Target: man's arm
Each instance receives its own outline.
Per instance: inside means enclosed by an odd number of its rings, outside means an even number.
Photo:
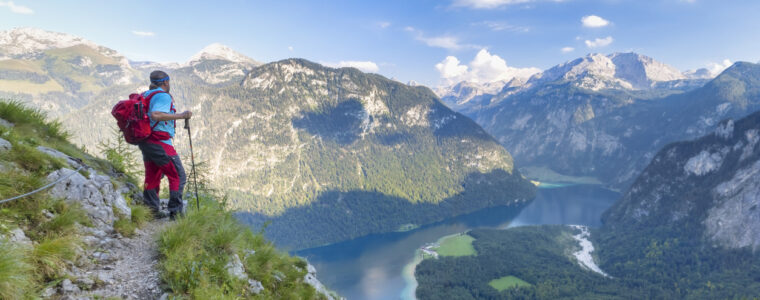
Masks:
[[[152,120],[157,121],[166,121],[182,119],[190,119],[192,115],[191,111],[186,111],[182,113],[176,114],[168,114],[163,112],[157,111],[153,111],[150,116]]]

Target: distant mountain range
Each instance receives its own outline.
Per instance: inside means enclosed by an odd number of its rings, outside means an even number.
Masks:
[[[394,231],[411,224],[421,225],[490,206],[514,204],[532,199],[535,188],[514,167],[510,154],[472,120],[447,108],[429,88],[409,86],[374,74],[366,74],[352,68],[334,69],[296,58],[263,65],[221,44],[210,45],[184,63],[131,62],[114,51],[77,37],[34,29],[18,29],[0,33],[0,71],[16,75],[0,81],[0,97],[17,99],[32,103],[58,117],[74,134],[74,140],[93,151],[99,141],[109,137],[108,127],[114,127],[110,111],[115,102],[147,87],[147,73],[159,67],[172,76],[172,93],[180,109],[189,108],[195,113],[192,122],[196,158],[206,162],[214,186],[228,194],[230,207],[250,212],[240,217],[259,227],[272,220],[265,232],[281,246],[301,248],[344,240],[372,233]],[[187,151],[184,132],[180,132],[174,142],[181,153]]]
[[[511,152],[520,166],[542,166],[567,175],[595,177],[611,187],[624,190],[649,161],[660,147],[672,141],[697,137],[711,131],[722,118],[740,117],[760,108],[756,83],[760,66],[750,63],[737,63],[714,78],[709,78],[707,70],[684,73],[648,57],[633,53],[617,53],[609,55],[592,54],[554,67],[532,77],[524,83],[517,81],[510,82],[496,93],[488,93],[476,85],[460,83],[441,98],[449,106],[473,118]]]

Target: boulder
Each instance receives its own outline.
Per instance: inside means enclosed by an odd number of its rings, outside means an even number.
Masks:
[[[3,127],[10,128],[14,127],[14,124],[5,120],[1,118],[0,119],[0,126]]]
[[[12,144],[8,141],[2,138],[0,138],[0,153],[3,152],[8,151],[12,149]]]

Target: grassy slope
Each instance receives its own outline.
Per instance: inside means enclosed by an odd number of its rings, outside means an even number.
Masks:
[[[5,235],[19,227],[35,243],[31,246],[4,244],[0,253],[0,299],[18,299],[38,297],[41,290],[56,283],[65,277],[66,262],[76,260],[77,253],[76,249],[82,246],[76,228],[77,224],[89,225],[89,220],[84,211],[76,205],[68,204],[59,199],[52,199],[44,192],[0,205],[0,234]],[[34,147],[41,145],[57,149],[72,156],[80,158],[90,165],[102,168],[107,166],[106,162],[93,158],[67,142],[67,134],[62,130],[60,123],[45,121],[45,116],[38,111],[26,108],[15,102],[0,101],[0,117],[15,124],[13,128],[0,127],[0,137],[10,142],[13,146],[11,150],[0,153],[0,163],[3,167],[0,173],[0,200],[27,192],[45,184],[45,175],[66,165],[63,161],[37,151]],[[45,216],[44,211],[52,213],[52,218]]]
[[[325,299],[323,295],[317,293],[315,289],[303,282],[307,269],[307,263],[299,258],[292,257],[280,252],[259,233],[254,233],[239,223],[231,213],[223,210],[217,202],[210,198],[205,198],[199,210],[190,210],[186,217],[169,226],[158,238],[162,278],[175,295],[181,298],[204,299],[235,299],[251,297],[266,299]],[[257,295],[250,293],[247,280],[237,278],[228,273],[226,266],[235,254],[240,258],[247,276],[262,283],[264,291]]]

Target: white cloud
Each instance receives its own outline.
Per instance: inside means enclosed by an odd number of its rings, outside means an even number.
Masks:
[[[724,59],[723,61],[718,63],[712,62],[707,65],[707,68],[712,76],[716,76],[732,65],[733,65],[732,61],[728,59]]]
[[[454,0],[453,6],[462,7],[466,7],[478,9],[490,9],[497,8],[503,6],[524,3],[532,2],[534,0]]]
[[[383,29],[387,28],[391,26],[391,23],[386,21],[381,21],[383,22],[378,22],[377,25],[378,26]]]
[[[610,36],[609,36],[605,38],[597,38],[593,41],[589,40],[585,40],[585,43],[587,47],[592,48],[604,47],[609,45],[615,40]]]
[[[12,1],[0,1],[0,7],[7,7],[9,8],[11,12],[19,14],[34,14],[34,11],[28,7],[25,6],[17,5]]]
[[[436,36],[431,37],[426,35],[421,31],[409,26],[408,26],[403,30],[414,33],[416,40],[424,43],[428,46],[433,47],[442,48],[450,50],[457,50],[465,48],[477,48],[477,45],[461,44],[458,38],[450,35]]]
[[[482,22],[472,24],[475,25],[479,25],[484,26],[488,28],[493,31],[501,31],[522,32],[530,32],[530,27],[512,25],[505,22],[487,21]]]
[[[292,52],[293,50],[294,52],[294,47],[292,46],[288,46],[288,50]]]
[[[435,66],[442,78],[446,79],[450,79],[462,77],[466,76],[468,72],[468,67],[465,65],[460,65],[460,61],[456,57],[452,56],[447,56],[444,60],[437,64]]]
[[[581,21],[584,27],[595,28],[604,27],[610,24],[611,23],[607,20],[601,17],[594,15],[590,15],[582,17]]]
[[[573,47],[563,47],[562,49],[561,47],[561,52],[564,53],[569,53],[574,51],[576,49]]]
[[[322,63],[325,65],[336,68],[351,67],[358,69],[364,72],[375,73],[379,71],[379,66],[375,63],[371,61],[341,61],[338,63]]]
[[[446,36],[428,37],[420,35],[416,39],[423,42],[427,45],[431,47],[437,47],[451,50],[455,50],[463,48],[464,46],[460,44],[458,38],[451,36]]]
[[[155,34],[154,32],[140,31],[133,30],[132,33],[135,35],[143,37],[151,37],[155,36]]]
[[[491,54],[487,49],[481,49],[469,65],[463,65],[455,56],[448,56],[442,61],[434,66],[440,74],[442,80],[448,85],[463,81],[467,81],[477,83],[489,83],[499,81],[508,81],[515,77],[522,78],[527,78],[542,70],[535,68],[519,68],[509,67],[504,59],[497,55]]]

